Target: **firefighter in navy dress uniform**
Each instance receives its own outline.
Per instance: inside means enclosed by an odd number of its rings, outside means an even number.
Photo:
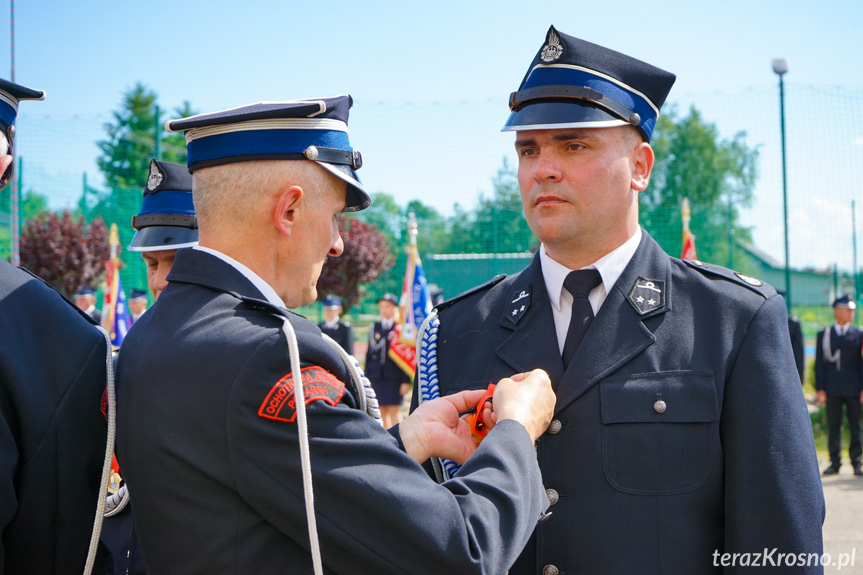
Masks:
[[[152,159],[150,163],[147,183],[144,190],[141,212],[132,218],[132,226],[136,231],[127,250],[141,253],[147,265],[148,286],[155,300],[167,285],[166,278],[178,249],[198,245],[198,233],[192,194],[192,178],[186,166]],[[120,468],[115,459],[109,486],[109,492],[101,538],[101,544],[106,575],[119,574],[133,575],[147,573],[137,542],[131,499]],[[131,290],[130,305],[133,300],[147,302],[146,293],[140,290]],[[138,322],[144,311],[133,319]]]
[[[410,390],[409,377],[389,355],[390,342],[394,334],[395,324],[398,320],[398,299],[393,293],[386,293],[378,299],[380,318],[370,327],[368,349],[365,362],[365,373],[376,392],[384,425],[388,428],[400,422],[400,410],[404,397]]]
[[[107,343],[92,319],[40,279],[0,259],[0,447],[0,572],[7,574],[78,574],[84,572],[100,484],[100,470],[106,446],[106,419],[100,408],[106,385]],[[44,93],[0,79],[0,170],[3,188],[10,179],[13,161],[10,151],[19,100],[44,98]]]
[[[287,309],[316,301],[316,283],[325,260],[343,252],[336,215],[365,208],[371,201],[354,173],[362,162],[346,136],[350,96],[264,103],[168,122],[169,131],[185,131],[201,245],[178,251],[165,291],[125,338],[118,365],[118,456],[135,508],[135,525],[147,568],[151,573],[377,573],[504,573],[547,508],[533,443],[552,417],[554,398],[547,376],[538,370],[499,381],[492,408],[481,409],[494,427],[478,447],[458,414],[477,405],[484,392],[466,392],[430,403],[389,433],[375,418],[375,401],[351,356],[324,339],[317,326]],[[448,454],[465,463],[461,477],[439,486],[428,478],[419,462],[431,455]]]
[[[353,329],[350,323],[344,320],[340,316],[343,308],[341,298],[333,295],[328,295],[322,302],[324,312],[325,320],[317,325],[322,332],[330,337],[351,355],[354,354],[353,347],[354,349]]]
[[[509,575],[580,573],[696,574],[722,572],[735,553],[786,553],[793,553],[794,566],[768,567],[764,572],[821,572],[821,566],[799,567],[800,553],[821,553],[824,505],[810,423],[790,346],[784,301],[760,281],[715,266],[670,258],[638,224],[638,193],[647,187],[654,158],[649,142],[658,113],[674,80],[674,75],[619,53],[558,32],[552,26],[518,90],[510,97],[511,114],[503,130],[514,131],[522,202],[527,222],[542,244],[530,267],[513,276],[497,280],[438,307],[436,344],[436,374],[441,394],[486,387],[499,374],[539,367],[549,372],[557,395],[555,419],[538,443],[538,455],[553,514],[541,524]],[[426,387],[421,371],[414,389]]]
[[[850,435],[849,456],[855,476],[863,476],[861,461],[863,446],[861,439],[861,403],[863,399],[863,361],[861,357],[861,344],[863,333],[853,322],[856,304],[849,296],[842,296],[833,301],[835,324],[818,332],[816,341],[815,384],[819,403],[826,404],[828,428],[828,448],[831,464],[823,471],[824,475],[838,474],[841,463],[841,431],[843,407],[846,413]]]

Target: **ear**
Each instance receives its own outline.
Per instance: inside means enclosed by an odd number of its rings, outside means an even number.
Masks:
[[[277,193],[276,200],[273,210],[273,222],[278,233],[282,234],[286,236],[290,236],[302,206],[303,205],[304,191],[300,186],[293,185],[283,189]]]
[[[632,176],[631,185],[632,189],[638,192],[643,191],[648,187],[650,177],[654,161],[654,153],[650,145],[645,142],[640,142],[633,150],[631,155],[632,167]]]

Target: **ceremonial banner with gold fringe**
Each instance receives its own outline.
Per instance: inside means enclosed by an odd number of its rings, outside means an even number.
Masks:
[[[681,259],[688,260],[696,260],[697,258],[695,244],[695,237],[690,230],[690,225],[691,214],[688,199],[684,197],[682,201],[681,212],[683,224],[683,246],[681,255]]]
[[[389,350],[389,356],[409,377],[413,378],[416,368],[416,347],[417,335],[419,328],[432,309],[431,302],[426,281],[416,243],[417,227],[415,216],[412,212],[409,217],[409,228],[410,244],[403,288],[400,300],[400,321],[395,325]]]
[[[119,235],[117,224],[112,223],[109,234],[109,243],[111,251],[111,257],[106,263],[106,287],[104,293],[102,322],[103,326],[110,336],[113,346],[119,347],[132,324],[131,317],[128,313],[125,294],[121,286],[119,248],[120,248]]]

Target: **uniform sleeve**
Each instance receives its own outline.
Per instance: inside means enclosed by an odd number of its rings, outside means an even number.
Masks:
[[[825,509],[810,420],[796,371],[787,331],[787,318],[782,298],[775,295],[764,302],[749,324],[725,386],[721,425],[721,431],[725,463],[725,552],[755,552],[775,549],[777,554],[822,553],[822,527]],[[821,573],[821,567],[789,567],[784,563],[774,572],[791,573]]]
[[[350,355],[354,355],[354,340],[353,327],[350,325],[346,325],[346,341],[347,345],[346,350]]]
[[[432,481],[417,463],[399,449],[397,441],[366,414],[348,406],[353,401],[347,390],[337,398],[338,383],[332,384],[325,399],[312,400],[307,406],[316,516],[324,566],[338,573],[390,573],[483,573],[501,575],[515,561],[547,505],[534,448],[526,429],[517,422],[505,421],[496,426],[456,478],[440,486]],[[289,372],[286,348],[276,354],[284,360],[272,361],[274,351],[271,347],[250,357],[248,369],[234,385],[228,411],[228,436],[232,467],[239,493],[261,516],[300,544],[308,545],[297,428],[288,396],[275,412],[271,399],[275,384]],[[281,420],[263,416],[277,413]]]

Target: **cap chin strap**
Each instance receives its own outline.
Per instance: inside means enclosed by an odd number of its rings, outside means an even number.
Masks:
[[[641,121],[640,115],[619,102],[599,92],[588,87],[581,87],[565,85],[551,85],[525,89],[511,94],[509,104],[511,111],[516,111],[522,106],[535,100],[566,99],[572,99],[584,101],[606,110],[634,126],[640,125]]]

